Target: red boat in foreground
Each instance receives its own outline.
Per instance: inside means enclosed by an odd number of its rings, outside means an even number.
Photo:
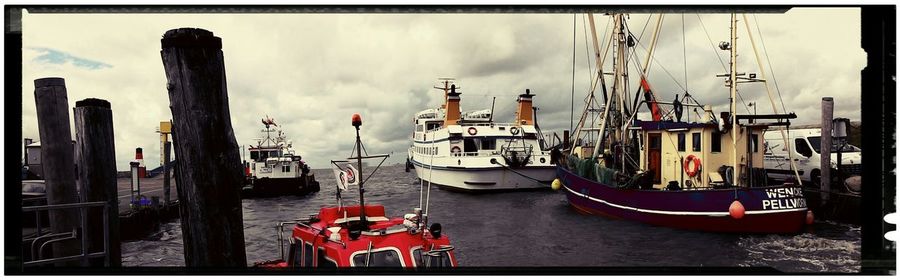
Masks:
[[[357,156],[352,156],[345,161],[332,161],[338,185],[337,198],[338,206],[321,208],[319,213],[306,219],[279,223],[278,228],[279,245],[282,249],[281,259],[257,263],[253,267],[268,268],[295,268],[302,269],[325,268],[366,267],[441,268],[455,267],[457,263],[449,238],[441,233],[441,224],[435,223],[428,226],[427,204],[424,212],[419,208],[414,208],[412,213],[400,217],[386,218],[384,205],[364,204],[364,184],[367,178],[362,178],[362,159],[382,158],[382,164],[388,155],[363,155],[364,151],[359,136],[359,128],[362,122],[358,114],[354,114],[352,122],[357,131],[355,150]],[[359,205],[341,205],[341,190],[346,190],[351,186],[359,186]],[[294,225],[289,240],[290,246],[285,258],[283,229],[285,225]],[[355,167],[349,162],[355,160]]]

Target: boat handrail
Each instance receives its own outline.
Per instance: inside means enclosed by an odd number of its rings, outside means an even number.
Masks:
[[[434,257],[439,257],[441,253],[451,251],[455,249],[453,246],[449,245],[443,245],[436,249],[432,249],[424,254]]]
[[[292,221],[288,222],[278,222],[276,226],[277,233],[276,234],[278,238],[278,242],[281,253],[281,259],[285,261],[284,246],[284,232],[283,234],[284,225],[289,224],[302,224],[302,223],[298,221]],[[311,226],[304,224],[302,225],[312,228]]]

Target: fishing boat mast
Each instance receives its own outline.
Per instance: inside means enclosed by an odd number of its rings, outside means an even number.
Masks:
[[[730,113],[731,125],[732,150],[733,148],[732,157],[733,175],[732,182],[734,182],[735,186],[739,186],[740,182],[736,179],[740,178],[741,169],[739,167],[737,157],[737,139],[739,135],[737,117],[736,96],[737,90],[736,83],[737,74],[736,67],[737,69],[736,60],[737,54],[735,50],[736,46],[737,36],[736,23],[737,19],[735,13],[731,13],[730,29],[731,33],[729,46],[725,46],[730,52],[730,73],[728,83],[727,83],[730,89]]]

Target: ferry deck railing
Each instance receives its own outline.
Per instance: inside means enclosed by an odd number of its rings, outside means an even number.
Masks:
[[[104,201],[97,201],[95,202],[89,202],[49,205],[43,205],[22,207],[22,213],[35,212],[36,226],[34,236],[23,238],[23,244],[29,244],[26,242],[31,242],[29,249],[31,256],[29,261],[24,261],[22,266],[27,267],[67,262],[80,259],[82,265],[87,265],[87,260],[95,258],[104,258],[104,266],[110,266],[109,249],[109,223],[108,218],[109,205]],[[73,228],[71,232],[65,232],[55,233],[49,232],[42,235],[44,226],[41,223],[41,211],[64,210],[66,209],[78,209],[80,216],[80,228]],[[103,240],[103,250],[99,252],[88,253],[88,247],[89,233],[85,230],[88,224],[87,211],[90,208],[97,208],[102,206]],[[80,239],[81,254],[51,258],[44,258],[43,253],[48,245],[59,242]],[[47,198],[35,198],[23,199],[23,202],[44,200]]]

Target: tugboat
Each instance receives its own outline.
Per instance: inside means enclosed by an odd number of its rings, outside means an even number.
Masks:
[[[302,195],[319,191],[319,185],[309,167],[295,151],[290,140],[286,140],[282,131],[270,127],[278,127],[273,118],[267,117],[261,120],[265,128],[265,138],[257,139],[257,145],[249,148],[251,162],[245,162],[245,172],[247,185],[242,190],[242,198],[289,195]],[[278,133],[273,138],[272,133]]]
[[[320,208],[319,213],[308,218],[287,222],[282,222],[277,225],[278,243],[282,250],[280,259],[256,263],[253,267],[264,268],[293,268],[297,269],[367,267],[436,268],[457,267],[457,261],[448,237],[443,235],[440,223],[428,224],[428,205],[426,201],[424,211],[420,208],[414,208],[412,212],[401,217],[387,218],[384,205],[365,204],[364,195],[364,185],[389,155],[367,155],[360,140],[359,131],[362,121],[358,114],[353,114],[352,123],[356,130],[356,141],[353,152],[347,160],[332,161],[337,184],[337,206]],[[351,186],[359,186],[359,205],[344,205],[341,198],[341,191],[347,190]],[[362,159],[376,159],[381,158],[381,162],[369,176],[363,177]],[[284,234],[283,230],[285,225],[294,225],[289,240],[289,249],[286,257],[284,250]]]
[[[813,221],[812,212],[808,211],[801,187],[790,183],[771,185],[767,183],[763,160],[762,136],[769,127],[788,127],[794,113],[762,115],[737,113],[737,84],[749,82],[764,82],[765,76],[758,80],[755,74],[738,73],[736,62],[736,16],[732,14],[731,41],[720,43],[719,48],[731,53],[731,71],[719,77],[728,77],[725,84],[730,89],[731,103],[730,112],[722,112],[721,126],[709,105],[701,105],[689,95],[670,103],[657,101],[648,81],[646,67],[639,76],[644,101],[638,103],[640,95],[630,98],[626,71],[636,40],[627,29],[624,15],[614,14],[615,30],[610,38],[615,48],[615,79],[608,99],[603,75],[597,75],[605,100],[598,128],[589,128],[597,134],[595,144],[575,143],[568,156],[560,161],[557,169],[559,181],[554,181],[553,189],[562,189],[571,205],[579,211],[637,221],[659,226],[705,231],[747,233],[795,233]],[[700,119],[693,122],[682,121],[683,106],[691,106],[702,110],[692,110]],[[637,120],[638,105],[643,103],[649,107],[652,120]],[[576,136],[585,131],[583,114]],[[666,113],[659,104],[672,105]],[[599,48],[594,46],[599,59]],[[588,98],[593,100],[593,91]]]
[[[434,87],[444,91],[444,104],[439,108],[426,109],[416,114],[414,118],[415,129],[412,138],[413,143],[408,150],[407,169],[414,168],[417,176],[420,180],[457,190],[470,191],[486,191],[547,188],[555,175],[555,168],[551,161],[550,153],[544,146],[543,136],[535,120],[535,110],[532,105],[533,95],[528,88],[517,98],[518,106],[515,123],[499,123],[492,121],[493,109],[460,113],[460,92],[451,78],[443,78],[443,87]]]

